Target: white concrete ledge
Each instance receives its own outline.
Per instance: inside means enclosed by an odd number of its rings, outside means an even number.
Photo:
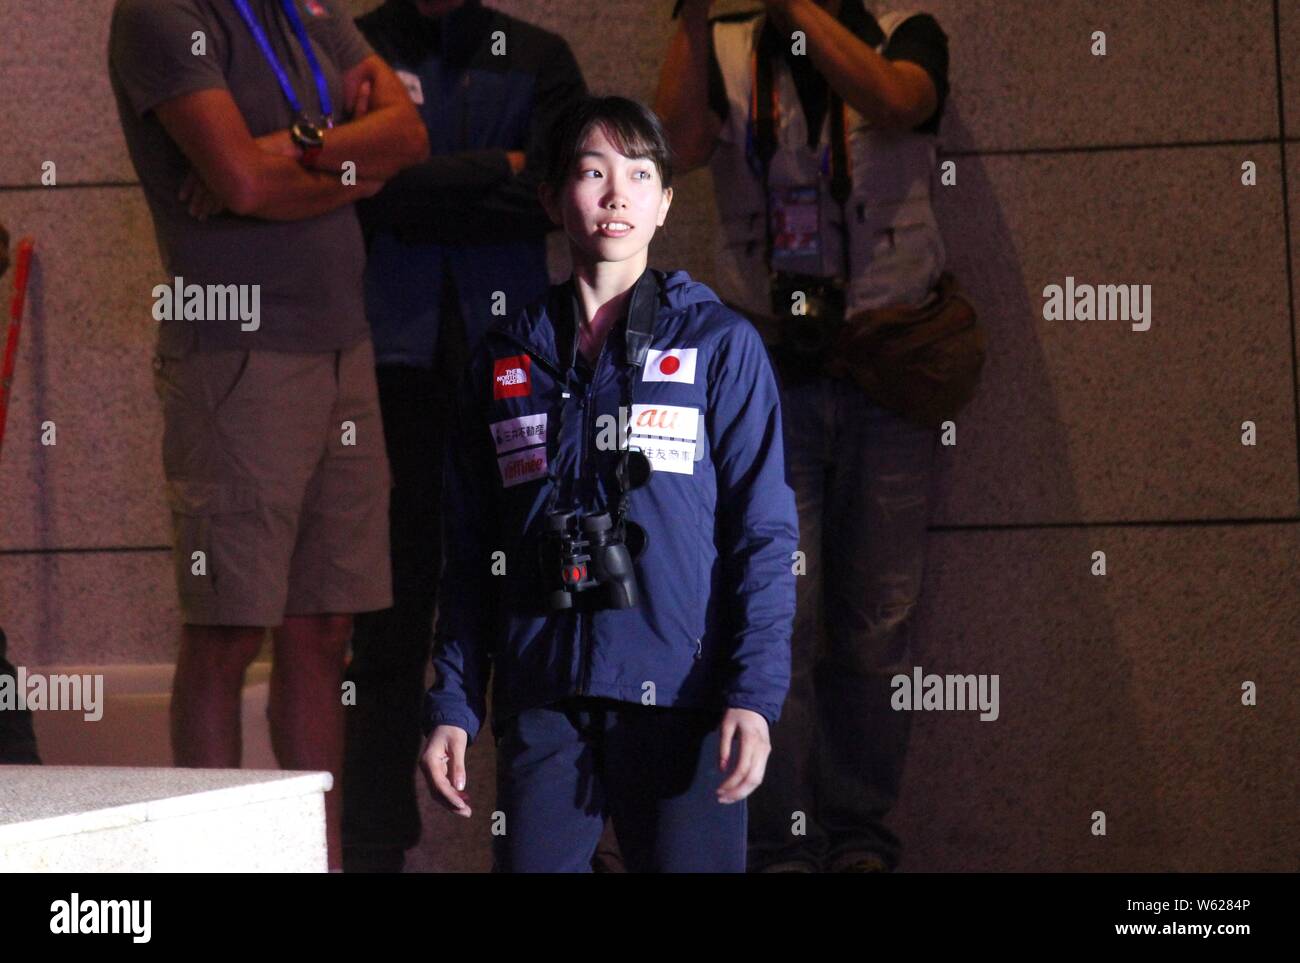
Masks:
[[[324,793],[333,785],[329,773],[167,768],[0,766],[0,871],[325,871]]]

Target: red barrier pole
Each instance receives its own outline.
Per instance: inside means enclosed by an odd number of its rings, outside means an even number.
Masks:
[[[18,243],[12,299],[10,305],[3,364],[0,368],[0,450],[2,448],[20,331],[34,242],[32,238],[26,236]]]

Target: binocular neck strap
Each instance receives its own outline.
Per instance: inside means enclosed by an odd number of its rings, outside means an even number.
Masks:
[[[663,290],[662,278],[658,272],[648,267],[632,288],[628,301],[625,339],[627,363],[632,370],[628,372],[624,381],[623,406],[627,420],[626,436],[621,441],[621,455],[615,475],[618,491],[613,518],[616,530],[622,534],[629,504],[630,487],[627,478],[632,422],[634,388],[641,375],[653,336]]]
[[[624,455],[616,474],[619,490],[614,522],[621,528],[627,510],[626,459],[627,446],[630,441],[633,389],[643,367],[653,336],[663,290],[662,275],[657,271],[648,267],[633,285],[628,299],[625,337],[627,362],[633,369],[624,381],[623,402],[628,424],[627,435],[622,441]],[[572,277],[561,289],[553,307],[558,308],[560,328],[569,339],[568,364],[565,373],[565,395],[556,420],[554,438],[562,438],[567,402],[576,390],[574,372],[577,362],[580,339],[580,322],[585,312],[579,296],[577,281]],[[552,487],[546,510],[553,511],[559,500],[560,480],[556,475],[553,461],[548,461],[548,477]]]

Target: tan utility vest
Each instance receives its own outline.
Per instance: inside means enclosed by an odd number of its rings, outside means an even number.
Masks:
[[[846,104],[846,130],[852,190],[844,205],[850,247],[847,313],[889,305],[915,305],[925,300],[944,268],[945,251],[931,203],[936,170],[936,137],[922,132],[872,129],[858,112]],[[766,200],[761,176],[750,166],[746,154],[747,132],[754,109],[754,53],[766,19],[762,14],[745,21],[716,21],[712,26],[715,49],[730,108],[710,162],[721,228],[716,254],[716,287],[721,298],[756,314],[771,316],[766,257]],[[777,109],[776,148],[768,174],[772,187],[819,185],[821,256],[804,258],[798,271],[826,277],[843,274],[840,206],[830,194],[830,176],[819,169],[830,139],[830,109],[828,105],[817,150],[809,149],[806,122],[792,74],[783,58],[776,58],[773,81]],[[878,19],[885,36],[877,50],[883,52],[890,36],[907,15],[889,14]]]

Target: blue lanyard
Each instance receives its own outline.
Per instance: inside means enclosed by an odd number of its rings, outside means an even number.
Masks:
[[[248,0],[234,0],[235,5],[276,76],[284,94],[296,118],[305,118],[305,114],[286,73],[275,54],[262,27],[257,21],[248,4]],[[295,8],[294,0],[279,0],[302,48],[313,75],[318,93],[323,119],[327,127],[332,125],[332,106],[324,73],[316,57],[302,22]]]

